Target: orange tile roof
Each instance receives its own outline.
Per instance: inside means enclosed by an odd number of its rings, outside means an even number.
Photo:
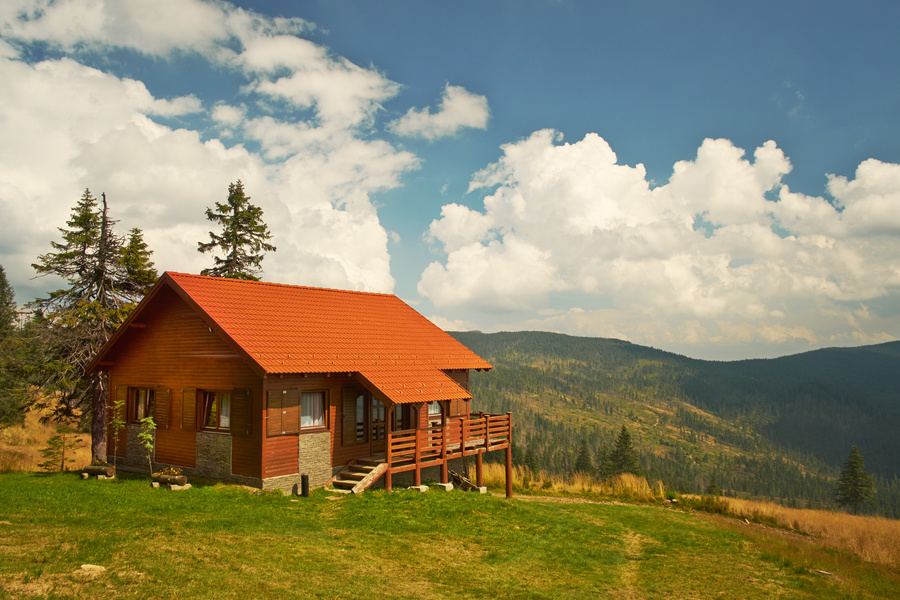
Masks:
[[[395,403],[427,402],[472,397],[441,370],[455,369],[491,369],[489,364],[394,295],[346,291],[201,276],[167,272],[162,279],[169,281],[264,371],[269,374],[347,372],[358,373]]]

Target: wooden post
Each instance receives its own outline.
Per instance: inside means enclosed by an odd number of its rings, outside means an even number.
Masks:
[[[506,489],[506,497],[510,499],[513,495],[512,476],[512,457],[511,444],[509,444],[506,449],[506,456],[505,454],[506,462],[505,467]]]
[[[440,482],[445,485],[449,480],[448,468],[447,445],[449,434],[447,424],[445,420],[442,427],[441,456],[442,459],[440,473]]]
[[[483,487],[483,452],[476,452],[476,485],[479,487]]]
[[[388,468],[385,474],[385,489],[388,493],[392,491],[392,474],[391,470],[392,466],[392,437],[394,422],[394,414],[395,406],[392,404],[388,410],[388,418],[385,426],[386,430],[386,443],[385,454],[387,466]]]
[[[414,481],[414,486],[421,486],[421,469],[420,465],[421,459],[421,443],[422,445],[421,436],[422,430],[417,427],[415,435],[415,441],[414,454],[415,458]]]

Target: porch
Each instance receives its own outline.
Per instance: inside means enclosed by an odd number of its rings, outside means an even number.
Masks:
[[[385,452],[357,461],[365,466],[361,473],[368,471],[372,475],[364,476],[355,485],[351,486],[354,490],[365,489],[383,475],[385,489],[391,492],[393,474],[413,471],[414,485],[421,486],[421,470],[430,467],[440,467],[440,483],[449,483],[449,461],[458,458],[475,457],[475,484],[483,487],[483,454],[489,451],[506,450],[506,497],[512,497],[511,414],[500,415],[481,413],[473,413],[466,416],[458,416],[445,419],[441,424],[386,432]],[[342,483],[351,485],[352,481],[336,479]]]

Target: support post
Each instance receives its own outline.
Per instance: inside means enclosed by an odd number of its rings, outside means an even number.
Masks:
[[[476,484],[478,488],[483,487],[483,453],[479,451],[476,455]]]
[[[387,422],[385,426],[386,430],[386,435],[385,458],[388,468],[384,476],[385,480],[384,485],[387,492],[392,492],[392,474],[391,470],[392,466],[392,436],[395,423],[394,418],[395,412],[395,405],[392,404],[388,409]]]
[[[420,464],[421,460],[421,447],[422,443],[421,436],[422,430],[417,427],[415,435],[415,443],[414,454],[415,458],[414,481],[414,486],[421,486],[421,468]]]
[[[440,479],[440,483],[447,484],[449,480],[448,469],[448,464],[447,449],[449,434],[446,413],[449,407],[446,407],[442,414],[441,445],[441,458]]]
[[[511,443],[506,447],[505,462],[506,497],[510,499],[513,495],[512,474],[512,452]]]

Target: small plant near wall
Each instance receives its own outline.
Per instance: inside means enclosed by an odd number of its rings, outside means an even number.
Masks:
[[[112,434],[113,442],[113,467],[116,468],[116,460],[119,442],[119,434],[126,424],[125,413],[125,398],[117,398],[112,405],[112,417],[110,421],[110,430]]]
[[[145,448],[149,467],[149,471],[152,475],[153,471],[152,462],[155,439],[154,432],[156,428],[155,422],[152,417],[148,416],[140,420],[141,429],[138,438],[142,446]]]
[[[74,433],[70,427],[65,426],[57,428],[55,435],[49,439],[45,448],[40,451],[45,460],[37,466],[48,472],[61,471],[68,470],[68,465],[75,462],[74,455],[75,451],[83,445],[83,440],[74,437]]]

